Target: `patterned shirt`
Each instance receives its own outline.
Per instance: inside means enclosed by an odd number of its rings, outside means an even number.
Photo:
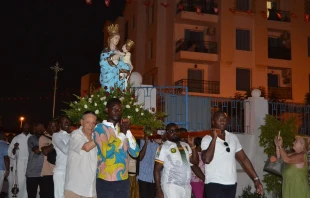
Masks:
[[[98,124],[95,128],[94,138],[97,146],[98,151],[97,158],[98,156],[97,177],[98,178],[108,181],[119,181],[128,179],[128,153],[133,157],[138,157],[140,149],[135,139],[129,130],[127,131],[126,135],[120,132],[119,131],[119,127],[117,124],[114,128],[114,124],[103,120],[103,123]]]
[[[8,142],[6,142],[2,140],[0,140],[0,170],[6,170],[6,169],[4,161],[4,156],[8,156],[8,147],[9,147],[7,143]]]
[[[44,156],[42,152],[39,154],[34,153],[32,150],[32,148],[36,146],[39,147],[39,139],[37,136],[33,135],[29,137],[28,142],[28,151],[29,153],[28,162],[26,174],[27,177],[41,177],[41,173],[43,165],[44,160]]]
[[[154,183],[154,177],[153,173],[154,167],[154,163],[156,152],[157,148],[158,150],[159,145],[157,142],[153,141],[154,142],[148,141],[146,150],[144,158],[140,162],[138,179],[145,182]],[[140,141],[140,145],[141,149],[144,145],[146,141],[142,140]]]

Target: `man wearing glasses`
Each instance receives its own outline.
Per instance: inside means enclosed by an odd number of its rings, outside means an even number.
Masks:
[[[240,164],[241,166],[248,175],[254,182],[257,193],[262,194],[263,192],[263,188],[261,183],[250,161],[243,150],[237,137],[237,136],[225,130],[228,122],[227,113],[219,111],[214,114],[212,122],[214,129],[211,130],[211,136],[205,136],[202,140],[201,146],[202,152],[201,158],[205,164],[205,196],[209,198],[235,198],[236,192],[237,184],[236,159]]]
[[[194,138],[188,139],[188,144],[184,142],[180,141],[180,135],[179,137],[180,130],[175,123],[171,123],[166,126],[166,131],[165,135],[167,139],[157,150],[155,158],[154,175],[155,182],[156,186],[156,198],[191,198],[191,187],[190,183],[191,179],[191,165],[198,165],[198,160],[199,160],[197,151],[195,149]]]

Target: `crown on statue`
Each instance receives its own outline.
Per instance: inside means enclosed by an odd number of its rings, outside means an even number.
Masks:
[[[127,50],[129,50],[134,46],[134,42],[132,40],[128,39],[126,41],[126,46]]]
[[[108,26],[107,30],[109,35],[111,36],[117,34],[119,34],[119,28],[118,24],[113,25],[112,23],[110,26]]]

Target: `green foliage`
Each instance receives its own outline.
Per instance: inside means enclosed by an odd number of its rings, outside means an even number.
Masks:
[[[249,185],[242,190],[242,194],[239,196],[237,197],[240,198],[266,198],[265,194],[261,195],[258,194],[254,192],[252,192],[252,187]]]
[[[275,118],[274,116],[270,115],[265,115],[267,116],[263,119],[265,120],[265,125],[260,126],[261,134],[259,137],[260,138],[259,142],[260,146],[264,148],[264,152],[270,157],[270,156],[275,155],[276,148],[275,147],[274,140],[275,136],[277,136],[279,131],[281,131],[281,135],[283,139],[283,144],[287,146],[291,146],[294,141],[297,129],[297,121],[295,117],[293,117],[289,119],[284,121],[280,121]]]
[[[274,138],[278,135],[279,131],[281,131],[281,135],[283,139],[283,145],[287,146],[291,146],[294,141],[297,129],[297,121],[295,117],[289,119],[284,121],[277,120],[274,116],[270,115],[266,115],[265,119],[265,125],[260,126],[261,133],[259,141],[260,146],[264,148],[264,153],[269,157],[275,155],[276,150],[274,142]],[[263,180],[266,185],[267,192],[272,192],[274,198],[280,198],[282,189],[282,178],[275,175],[269,174],[265,174]]]
[[[145,104],[139,104],[135,95],[135,89],[130,87],[126,90],[122,90],[118,87],[114,87],[108,92],[105,88],[101,88],[96,90],[92,90],[90,95],[85,95],[84,97],[76,96],[77,100],[69,103],[69,109],[63,110],[70,118],[74,124],[79,124],[81,117],[85,111],[92,111],[102,120],[107,120],[107,115],[105,111],[104,111],[107,101],[112,98],[118,98],[122,101],[123,117],[125,118],[129,118],[132,124],[139,126],[144,126],[144,130],[147,134],[151,135],[155,131],[162,128],[163,124],[162,119],[168,114],[161,112],[156,112],[155,108],[149,109],[144,109],[143,106]]]

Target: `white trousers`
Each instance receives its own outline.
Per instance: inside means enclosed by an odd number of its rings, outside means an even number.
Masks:
[[[192,189],[190,185],[188,186],[183,187],[173,184],[164,184],[162,185],[162,189],[164,196],[164,198],[191,198],[191,193]]]
[[[67,172],[63,171],[54,170],[53,178],[54,184],[54,198],[64,198],[64,193],[65,179],[66,173]]]
[[[1,193],[3,186],[5,174],[5,170],[0,170],[0,193]]]
[[[19,191],[17,195],[18,198],[28,198],[26,184],[26,172],[28,161],[28,159],[24,158],[18,158],[17,167],[17,175],[18,179],[17,183],[18,185]],[[13,194],[11,193],[11,189],[12,190],[15,177],[15,165],[12,172],[11,170],[10,173],[8,180],[9,182],[9,187],[8,192],[9,190],[8,198],[12,198]]]

